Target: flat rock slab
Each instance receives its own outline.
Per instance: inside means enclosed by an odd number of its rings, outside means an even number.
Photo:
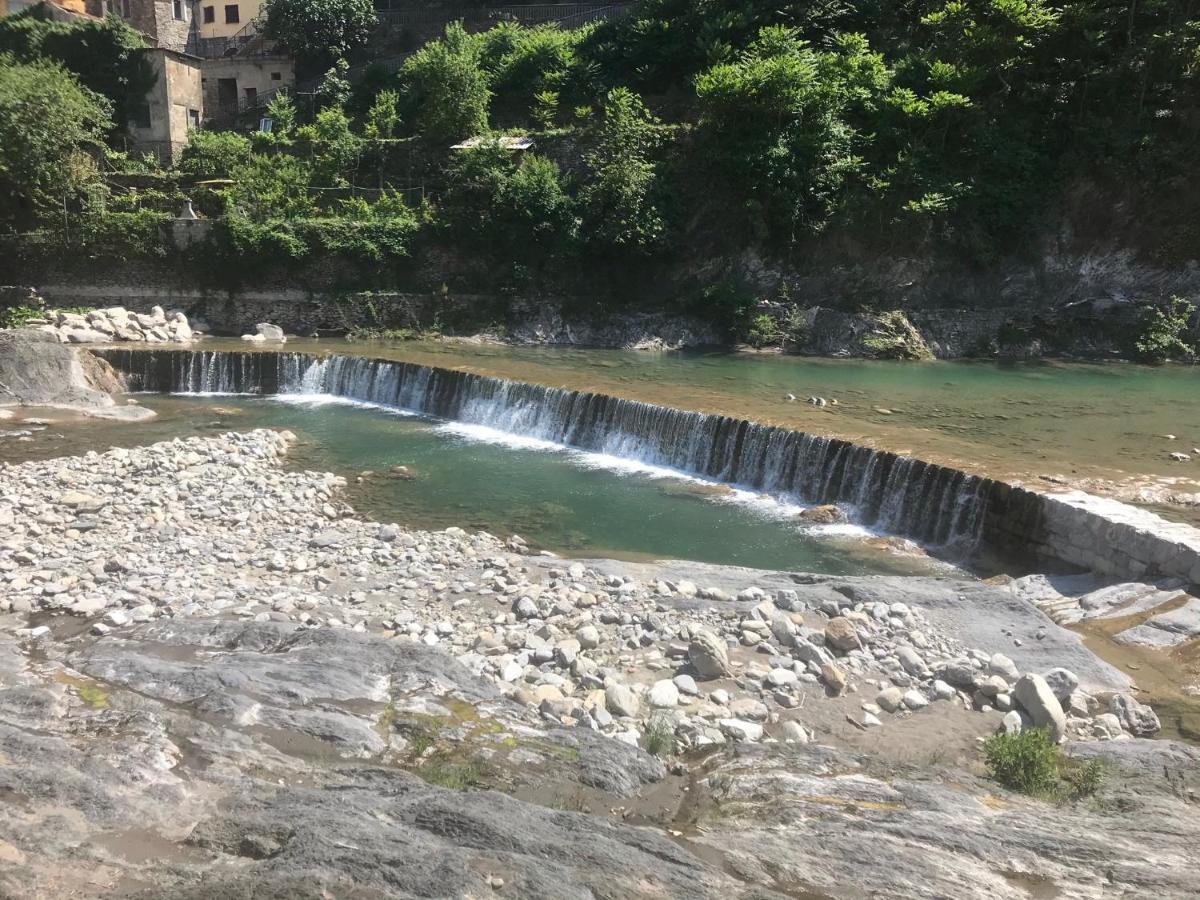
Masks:
[[[1156,647],[1171,647],[1200,635],[1200,599],[1191,596],[1183,605],[1178,608],[1152,617],[1142,624],[1117,634],[1116,639],[1121,642]]]

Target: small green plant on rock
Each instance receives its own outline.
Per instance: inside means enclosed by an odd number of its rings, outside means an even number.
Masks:
[[[648,721],[643,731],[644,747],[647,752],[655,756],[667,756],[673,754],[675,749],[674,727],[666,716],[656,716]]]
[[[1046,729],[1026,729],[1014,734],[998,733],[989,738],[984,745],[986,763],[991,776],[1005,787],[1037,798],[1055,802],[1075,801],[1094,796],[1107,779],[1107,768],[1102,760],[1095,759],[1084,762],[1061,755]]]
[[[998,733],[989,738],[984,745],[986,762],[991,776],[1006,787],[1031,796],[1050,796],[1058,786],[1058,758],[1057,749],[1047,731],[1039,729],[1026,729],[1014,734]]]
[[[463,791],[484,786],[487,768],[483,761],[474,756],[463,759],[458,759],[441,755],[436,755],[419,767],[417,774],[428,783],[454,790]]]

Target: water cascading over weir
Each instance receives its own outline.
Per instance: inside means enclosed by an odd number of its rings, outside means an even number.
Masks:
[[[1055,552],[1053,544],[1038,540],[1046,525],[1046,495],[924,461],[839,440],[725,416],[681,410],[603,394],[566,390],[459,371],[366,357],[262,351],[258,352],[121,349],[95,350],[126,377],[130,390],[178,393],[325,394],[497,429],[573,448],[633,459],[808,504],[839,503],[858,523],[878,531],[908,537],[955,559],[993,558],[1060,561],[1091,568],[1089,562]]]

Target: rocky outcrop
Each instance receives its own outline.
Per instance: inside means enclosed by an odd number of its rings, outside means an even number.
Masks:
[[[113,406],[114,402],[111,392],[119,388],[119,380],[109,363],[85,353],[81,353],[61,344],[57,337],[33,328],[0,332],[0,406],[10,405],[97,409]]]
[[[92,310],[85,313],[75,313],[56,310],[50,311],[43,320],[35,320],[29,324],[57,337],[62,343],[93,344],[135,342],[153,343],[190,342],[196,336],[183,312],[175,311],[168,314],[159,306],[155,306],[146,314],[130,312],[120,305],[108,308]]]

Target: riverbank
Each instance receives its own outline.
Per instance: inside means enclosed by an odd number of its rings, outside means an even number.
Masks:
[[[5,585],[0,740],[14,797],[0,821],[8,883],[23,896],[55,896],[72,887],[100,893],[136,886],[162,896],[293,881],[303,873],[328,889],[358,883],[390,893],[418,892],[435,858],[456,859],[451,895],[487,889],[503,896],[573,896],[562,884],[615,883],[630,895],[737,896],[769,890],[833,897],[889,887],[891,896],[928,896],[928,881],[970,876],[1002,897],[1019,896],[1022,879],[1049,880],[1071,896],[1091,896],[1090,847],[1098,841],[1124,861],[1116,877],[1133,891],[1154,882],[1162,896],[1186,896],[1192,874],[1170,848],[1196,840],[1187,792],[1169,794],[1148,782],[1147,754],[1168,757],[1185,785],[1200,774],[1200,756],[1176,744],[1129,739],[1127,729],[1150,730],[1153,714],[1126,693],[1128,680],[1015,594],[963,579],[825,578],[697,565],[562,561],[529,552],[518,538],[407,530],[354,518],[334,476],[282,470],[288,436],[259,430],[0,468]],[[1071,752],[1088,756],[1111,745],[1117,794],[1140,791],[1134,811],[1067,810],[1004,794],[980,779],[976,738],[1036,715],[1075,737]],[[857,821],[840,839],[800,829],[778,846],[755,829],[776,816],[789,822],[823,795]],[[53,802],[34,791],[51,757],[92,775],[59,782]],[[921,855],[886,838],[889,823],[924,830]],[[417,847],[402,865],[370,863],[391,839]],[[1040,683],[1063,708],[1031,713],[1025,682]],[[47,802],[79,811],[68,827],[40,826]],[[987,850],[951,837],[987,816]],[[875,845],[870,864],[846,871],[850,840]],[[957,783],[940,801],[913,787],[932,778]],[[783,778],[792,799],[765,804],[760,792]],[[89,884],[59,863],[66,855],[89,860]],[[487,820],[486,838],[463,841],[461,823]],[[1144,842],[1126,836],[1144,814]],[[327,850],[341,842],[357,847],[351,856]],[[541,835],[535,850],[515,835]]]

